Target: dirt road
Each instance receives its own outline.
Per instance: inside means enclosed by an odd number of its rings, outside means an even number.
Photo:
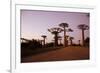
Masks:
[[[30,62],[38,62],[51,61],[57,61],[70,60],[82,60],[89,59],[89,48],[83,47],[78,47],[72,46],[74,47],[69,47],[63,48],[56,50],[43,53],[42,53],[35,55],[30,56],[25,58],[22,58],[21,62],[23,63]]]

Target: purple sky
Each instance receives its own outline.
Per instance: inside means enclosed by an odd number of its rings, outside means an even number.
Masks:
[[[81,40],[81,30],[80,30],[76,27],[80,24],[84,24],[89,25],[89,19],[88,15],[87,17],[88,13],[72,12],[62,12],[58,11],[60,12],[52,11],[44,11],[28,10],[21,10],[21,37],[23,38],[30,39],[34,38],[35,39],[42,39],[41,35],[47,35],[46,43],[47,42],[51,42],[52,38],[53,40],[53,35],[49,32],[48,31],[49,28],[55,27],[59,27],[58,25],[61,23],[67,23],[69,24],[69,28],[73,29],[75,31],[66,33],[68,35],[74,37],[74,38],[73,42],[78,43],[78,40]],[[89,30],[86,30],[85,33],[85,39],[88,35],[89,37]],[[63,32],[58,35],[63,36]],[[63,40],[62,41],[63,43]]]

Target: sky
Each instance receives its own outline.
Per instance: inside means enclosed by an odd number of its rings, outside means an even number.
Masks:
[[[81,37],[82,38],[81,34],[81,30],[77,28],[79,27],[76,27],[80,24],[85,24],[89,26],[89,18],[88,13],[76,12],[70,12],[64,11],[66,12],[62,11],[64,12],[60,11],[51,11],[35,10],[21,10],[21,38],[32,39],[38,39],[42,40],[43,38],[40,36],[45,35],[47,36],[46,41],[46,43],[51,42],[53,39],[54,35],[51,34],[48,30],[48,29],[56,27],[59,27],[59,24],[62,23],[68,23],[69,25],[69,27],[65,29],[71,28],[72,30],[73,28],[73,32],[66,32],[66,35],[68,35],[72,37],[74,37],[74,38],[73,42],[76,43],[78,43],[78,40],[81,40],[82,43]],[[89,36],[89,30],[85,30],[85,38]],[[58,34],[63,37],[63,33],[62,31],[61,33]],[[63,42],[63,38],[62,39],[62,44]]]

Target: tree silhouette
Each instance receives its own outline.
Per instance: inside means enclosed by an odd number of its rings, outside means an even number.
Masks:
[[[84,42],[85,42],[85,46],[88,46],[89,47],[90,38],[88,37],[87,37]]]
[[[73,41],[71,41],[75,38],[73,37],[68,38],[70,39],[70,45],[73,45]]]
[[[66,31],[71,32],[72,32],[74,31],[70,28]]]
[[[80,47],[80,40],[78,40],[79,45]]]
[[[43,37],[43,44],[45,48],[45,40],[47,36],[45,35],[40,36]]]
[[[62,37],[60,36],[58,36],[58,40],[60,41],[60,46],[62,44],[61,41],[62,41]]]
[[[58,28],[57,27],[53,28],[47,30],[56,36],[54,37],[55,39],[55,46],[58,46],[58,34],[63,31],[61,28]]]
[[[66,46],[68,46],[68,40],[69,36],[68,35],[64,36],[66,37]]]
[[[42,42],[45,40],[40,40],[40,44],[42,45]]]
[[[68,32],[72,32],[74,31],[70,28],[66,31]],[[69,36],[66,36],[67,38],[67,46],[68,44],[68,37],[69,37],[69,39],[71,38]],[[69,41],[71,41],[71,46],[72,44],[72,40]]]
[[[22,42],[26,41],[24,42],[30,42],[31,40],[23,38],[21,38]]]
[[[54,39],[52,40],[53,46],[55,46],[55,40]]]
[[[79,26],[78,24],[78,28],[82,30],[82,42],[83,44],[82,45],[84,46],[84,31],[89,29],[89,26],[84,24],[80,24]]]
[[[66,26],[67,28],[69,24],[67,23],[62,23],[58,25],[64,29],[64,46],[66,46]]]

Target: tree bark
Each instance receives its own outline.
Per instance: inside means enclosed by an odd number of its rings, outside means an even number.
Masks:
[[[82,30],[82,46],[84,46],[84,30]]]
[[[66,47],[66,30],[64,26],[64,47]]]
[[[56,32],[55,37],[55,46],[58,46],[58,34]]]

